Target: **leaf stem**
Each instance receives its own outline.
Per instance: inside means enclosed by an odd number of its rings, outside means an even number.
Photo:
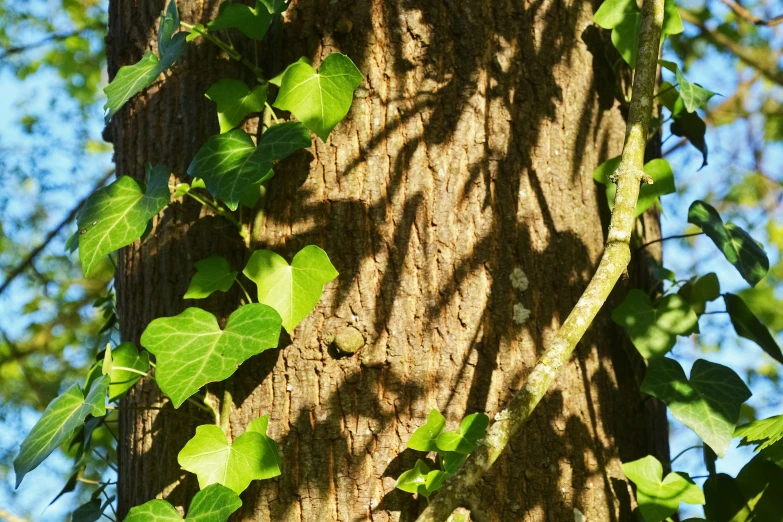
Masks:
[[[220,427],[228,438],[230,427],[230,414],[233,401],[232,395],[233,387],[233,380],[231,376],[223,381],[224,385],[224,390],[221,402],[220,419]]]
[[[703,448],[703,445],[695,445],[685,449],[680,452],[673,458],[669,461],[669,464],[673,464],[676,460],[684,454],[691,450],[695,449],[699,449]]]
[[[242,239],[247,242],[248,234],[240,222],[231,213],[231,212],[215,204],[211,203],[190,191],[186,192],[187,195],[204,206],[215,212],[217,214],[224,217],[236,227]]]
[[[260,68],[244,56],[232,45],[225,42],[213,34],[209,33],[208,30],[204,30],[197,26],[184,22],[179,23],[188,33],[195,33],[203,37],[210,42],[227,53],[230,58],[241,63],[249,69],[255,76],[257,81],[263,85],[267,82]]]
[[[235,280],[243,292],[247,300],[248,304],[249,304],[253,302],[248,292],[245,287],[238,278]]]
[[[512,439],[519,431],[552,385],[560,369],[568,360],[587,329],[605,302],[631,259],[630,239],[636,222],[636,207],[641,185],[646,178],[643,169],[645,152],[658,69],[658,59],[664,13],[664,0],[644,0],[641,15],[639,44],[636,67],[621,163],[611,178],[618,185],[604,253],[591,281],[540,359],[529,374],[525,383],[512,399],[507,408],[499,412],[482,440],[457,473],[452,476],[418,518],[416,522],[444,522],[458,506],[471,496],[471,489],[478,484]]]
[[[698,236],[705,234],[702,232],[697,232],[695,233],[684,234],[669,236],[665,237],[656,239],[646,243],[637,248],[637,252],[645,248],[650,245],[672,239],[679,239]]]
[[[193,399],[192,397],[186,398],[187,402],[204,411],[214,418],[216,417],[216,413],[214,409]]]
[[[153,377],[146,372],[141,371],[133,368],[118,366],[112,366],[112,369],[116,370],[125,371],[138,374],[143,376],[145,377],[152,378],[154,381],[154,377]]]
[[[97,449],[98,448],[93,448],[93,453],[94,453],[100,457],[109,467],[115,471],[119,471],[118,470],[117,466],[110,461],[107,456],[102,455]]]
[[[265,101],[265,104],[266,108],[269,112],[269,113],[274,120],[276,124],[279,124],[280,122],[274,111],[274,109],[270,106],[268,102]]]

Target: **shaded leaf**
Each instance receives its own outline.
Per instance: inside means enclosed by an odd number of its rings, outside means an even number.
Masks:
[[[233,79],[222,79],[211,86],[204,96],[216,103],[221,134],[227,132],[240,124],[250,114],[262,112],[265,106],[267,92],[265,84],[255,86],[252,90],[242,81]]]
[[[734,294],[726,293],[724,299],[731,321],[738,335],[754,342],[766,353],[781,364],[783,364],[783,353],[774,338],[766,327],[755,315],[740,297]]]
[[[84,206],[77,215],[77,222],[79,230],[79,252],[84,274],[88,275],[97,267],[106,255],[132,243],[141,237],[149,221],[169,203],[168,180],[171,172],[165,165],[161,164],[154,167],[147,166],[147,183],[144,189],[135,180],[127,176],[123,176],[111,184],[94,192],[86,201]]]
[[[150,367],[149,358],[149,354],[146,352],[139,353],[135,345],[129,342],[124,342],[112,350],[107,350],[106,353],[110,354],[111,362],[111,366],[108,372],[111,382],[109,389],[109,400],[115,400],[120,397],[131,388],[142,376],[139,372],[148,372]],[[127,368],[138,371],[136,372],[124,369]]]
[[[257,40],[262,39],[268,30],[272,21],[273,17],[266,5],[259,0],[257,0],[255,7],[251,7],[240,3],[235,3],[226,1],[221,4],[219,9],[218,16],[209,22],[208,27],[211,30],[237,29],[249,38]]]
[[[320,299],[324,285],[336,278],[338,274],[324,251],[316,246],[310,244],[298,252],[294,257],[290,266],[280,255],[268,250],[255,250],[243,272],[247,277],[257,285],[258,297],[259,302],[271,306],[281,315],[283,326],[289,333],[312,311]]]
[[[655,358],[662,357],[674,347],[677,335],[684,335],[690,332],[698,322],[698,318],[690,306],[681,296],[674,294],[668,295],[658,300],[655,307],[647,294],[639,289],[632,289],[628,293],[622,303],[612,311],[612,321],[625,328],[634,345],[644,358],[649,360]]]
[[[438,450],[450,452],[455,452],[463,454],[468,454],[474,450],[477,442],[484,437],[489,420],[486,414],[480,413],[475,413],[464,417],[457,432],[441,432],[437,439],[437,446]]]
[[[698,226],[711,239],[722,252],[726,258],[739,272],[742,276],[751,286],[755,286],[767,273],[769,269],[769,261],[762,247],[745,231],[731,222],[724,223],[717,211],[707,203],[697,200],[692,203],[688,212],[688,222]]]
[[[224,380],[234,373],[239,365],[252,356],[271,348],[277,347],[280,330],[280,316],[271,308],[263,304],[250,304],[241,307],[233,312],[227,321],[225,329],[221,330],[214,315],[198,308],[188,308],[177,316],[156,319],[149,324],[141,336],[141,344],[156,356],[157,364],[155,376],[160,389],[169,396],[176,409],[206,383]]]
[[[639,505],[639,509],[646,522],[661,522],[676,512],[681,502],[692,504],[705,504],[704,495],[698,485],[693,482],[687,474],[678,472],[670,473],[664,478],[662,465],[654,456],[647,456],[641,459],[623,464],[622,469],[626,476],[637,485],[637,501]]]
[[[201,299],[207,297],[216,291],[226,292],[231,288],[236,278],[238,272],[230,270],[230,264],[226,259],[220,256],[212,256],[196,262],[195,265],[197,272],[192,278],[186,293],[183,298],[186,299]]]
[[[667,404],[673,416],[691,429],[722,458],[729,445],[739,416],[741,404],[751,397],[751,392],[735,372],[727,367],[701,359],[694,363],[689,381],[678,361],[666,358],[660,358],[649,361],[646,375],[641,387],[641,391],[658,398]]]
[[[718,278],[715,273],[709,273],[705,275],[687,282],[682,286],[678,292],[690,305],[696,314],[700,315],[704,313],[706,309],[706,303],[716,300],[720,295],[720,286]]]
[[[640,192],[636,208],[636,216],[641,215],[657,201],[663,195],[674,193],[676,189],[674,182],[674,174],[668,162],[662,159],[656,159],[647,163],[644,167],[644,172],[653,179],[654,184],[643,184],[640,188]],[[610,176],[618,169],[622,156],[617,156],[606,161],[597,167],[593,173],[594,180],[606,186],[606,194],[609,207],[613,209],[616,190],[616,185],[610,181]]]
[[[280,90],[273,107],[290,112],[309,129],[325,141],[333,128],[346,116],[351,105],[354,91],[363,81],[363,77],[359,70],[347,56],[335,52],[325,58],[317,71],[310,65],[302,61],[296,62],[287,68],[280,82]]]

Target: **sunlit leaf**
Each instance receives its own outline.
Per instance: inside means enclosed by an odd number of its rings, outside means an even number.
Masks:
[[[484,437],[489,420],[486,414],[480,413],[475,413],[464,417],[457,432],[441,432],[438,437],[436,442],[438,450],[463,454],[471,453],[475,449],[476,443]]]
[[[733,435],[742,439],[741,444],[746,445],[754,444],[757,445],[756,451],[762,450],[783,439],[783,415],[779,415],[768,418],[757,420],[751,422],[737,427]]]
[[[644,518],[645,522],[659,522],[665,520],[677,511],[681,502],[692,504],[705,504],[704,495],[698,485],[694,483],[686,473],[675,472],[669,474],[663,479],[663,468],[659,460],[652,456],[647,456],[641,459],[623,464],[622,469],[625,474],[637,487],[637,501],[639,505],[639,509]]]
[[[26,474],[34,469],[56,449],[73,435],[75,431],[83,425],[88,414],[98,417],[106,413],[105,403],[110,381],[108,376],[104,376],[99,379],[87,390],[87,394],[77,385],[72,386],[48,405],[42,416],[22,443],[19,454],[14,461],[17,489]]]
[[[439,434],[441,433],[445,425],[446,421],[442,414],[437,409],[432,409],[428,415],[426,423],[415,431],[407,443],[408,448],[420,451],[437,451],[438,449],[436,442]]]
[[[251,256],[243,273],[257,285],[258,297],[259,302],[271,306],[281,315],[283,327],[290,333],[314,308],[320,299],[324,285],[336,278],[338,274],[324,251],[316,246],[309,245],[298,252],[294,257],[290,266],[280,255],[268,250],[257,250]]]
[[[148,372],[150,367],[149,358],[149,354],[146,352],[139,353],[136,347],[133,343],[126,342],[107,352],[111,358],[111,367],[108,374],[110,376],[111,382],[109,389],[109,399],[114,400],[120,397],[131,388],[142,376],[139,372]]]
[[[363,75],[347,56],[334,52],[324,59],[317,72],[308,63],[301,61],[295,63],[288,67],[281,80],[279,93],[273,106],[290,112],[309,129],[325,141],[333,128],[346,116],[351,105],[354,91],[363,81]]]
[[[689,112],[693,112],[697,109],[705,106],[710,99],[717,94],[704,88],[697,84],[689,82],[684,76],[676,63],[659,59],[659,63],[665,68],[675,73],[678,89],[686,110]]]
[[[226,522],[230,515],[242,506],[240,498],[234,491],[219,484],[214,484],[201,490],[194,496],[184,522]],[[175,508],[167,501],[158,499],[149,501],[139,506],[131,508],[124,522],[183,522],[183,518]]]
[[[718,456],[723,457],[730,443],[739,416],[741,404],[751,397],[751,392],[736,373],[728,367],[700,359],[694,363],[689,381],[678,361],[666,358],[660,358],[649,361],[646,375],[641,387],[642,392],[656,397],[666,403],[672,415],[695,432]]]
[[[431,471],[424,461],[418,460],[413,468],[401,474],[396,483],[396,487],[401,490],[411,493],[417,493],[425,497],[429,497],[434,492],[440,488],[448,477],[448,474],[442,471],[436,470]]]
[[[106,255],[132,243],[141,237],[149,221],[169,203],[168,180],[171,172],[165,165],[161,164],[154,167],[147,166],[146,187],[142,187],[133,179],[124,175],[111,184],[94,192],[87,200],[77,216],[77,221],[79,232],[79,252],[84,274],[88,275],[99,265]]]
[[[674,174],[667,160],[655,159],[645,164],[644,171],[655,183],[641,185],[639,197],[636,208],[636,215],[638,216],[644,213],[648,208],[652,207],[659,198],[664,195],[674,193],[676,189],[674,181]],[[606,197],[611,209],[614,205],[614,200],[616,192],[616,184],[610,181],[610,177],[619,167],[621,156],[617,156],[606,161],[597,167],[593,173],[594,180],[606,186]]]
[[[263,38],[269,28],[273,18],[273,15],[267,7],[261,0],[257,0],[255,7],[251,7],[240,3],[225,1],[220,5],[218,16],[208,23],[208,28],[211,30],[237,29],[249,38],[259,40]]]
[[[234,373],[239,365],[252,356],[271,348],[277,347],[280,330],[280,317],[276,311],[263,304],[250,304],[241,307],[232,313],[227,322],[224,330],[220,329],[215,316],[199,308],[188,308],[177,316],[156,319],[149,324],[141,336],[141,344],[156,356],[157,364],[155,376],[160,389],[170,397],[175,409],[205,384],[226,379]]]

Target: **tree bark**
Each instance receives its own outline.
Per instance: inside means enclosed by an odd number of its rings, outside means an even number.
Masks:
[[[439,408],[453,430],[463,415],[481,410],[492,416],[513,395],[584,288],[601,254],[608,214],[602,191],[592,180],[593,168],[621,151],[624,123],[606,53],[609,38],[591,23],[596,3],[551,0],[518,2],[443,0],[293,0],[279,36],[284,65],[305,54],[316,64],[332,51],[348,54],[365,76],[348,117],[325,143],[316,138],[311,149],[282,162],[268,188],[264,219],[253,246],[272,249],[288,259],[307,243],[325,248],[339,272],[316,310],[279,347],[245,363],[235,377],[231,434],[237,437],[256,416],[271,413],[269,433],[280,445],[284,472],[278,479],[251,483],[234,521],[413,520],[424,502],[394,488],[395,479],[421,456],[404,445],[432,408]],[[574,520],[577,509],[589,520],[631,520],[633,494],[619,464],[651,453],[667,460],[665,412],[637,391],[644,366],[610,319],[608,305],[524,430],[476,492],[472,520],[512,521]],[[231,225],[186,202],[173,204],[158,218],[151,238],[122,251],[116,283],[123,339],[136,341],[152,318],[177,314],[188,306],[203,306],[224,319],[239,303],[239,294],[217,295],[200,304],[181,300],[198,259],[222,254],[239,270],[249,254]],[[213,104],[202,95],[219,77],[244,77],[244,73],[204,42],[192,45],[174,70],[119,113],[110,127],[118,173],[142,178],[144,162],[166,162],[180,178],[201,144],[218,129]],[[121,414],[119,514],[158,495],[184,507],[197,486],[194,476],[180,470],[175,457],[198,425],[172,413],[126,410]],[[110,1],[109,62],[112,77],[119,66],[135,62],[153,42],[162,0]],[[217,11],[217,0],[179,0],[183,21],[204,23]],[[124,401],[126,408],[162,402],[154,382],[142,382]],[[645,259],[636,259],[628,282],[649,286]],[[641,221],[646,241],[659,236],[658,218],[650,213]],[[660,244],[643,252],[660,257]]]

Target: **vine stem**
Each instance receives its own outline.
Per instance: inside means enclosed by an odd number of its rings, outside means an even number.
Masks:
[[[655,89],[665,0],[644,0],[641,15],[639,49],[621,163],[611,179],[618,185],[605,250],[595,273],[588,286],[538,362],[533,368],[521,390],[513,397],[508,407],[497,414],[485,437],[458,472],[453,475],[419,516],[416,522],[444,522],[456,508],[467,502],[471,489],[480,481],[524,424],[553,383],[561,367],[567,362],[576,346],[610,294],[631,259],[630,241],[636,218],[635,213],[641,182],[652,182],[643,172],[644,156]]]
[[[233,387],[233,381],[231,376],[224,381],[224,391],[220,407],[220,427],[228,438],[229,435],[230,422],[230,414],[233,401],[232,395]]]
[[[198,26],[181,21],[180,26],[190,33],[195,33],[203,37],[213,44],[227,53],[231,59],[241,63],[251,71],[255,76],[257,81],[262,84],[267,82],[260,68],[243,55],[231,44],[223,41],[214,35]]]
[[[245,287],[238,278],[235,280],[243,292],[248,303],[249,304],[253,302],[248,292]]]
[[[224,217],[232,223],[237,229],[243,240],[247,241],[249,235],[240,222],[228,211],[216,205],[209,202],[190,191],[184,193],[202,205],[210,209],[219,215]]]
[[[692,237],[699,236],[704,234],[704,232],[697,232],[693,233],[669,236],[661,238],[656,239],[643,244],[637,248],[637,251],[641,250],[653,244],[673,239],[680,239]]]

